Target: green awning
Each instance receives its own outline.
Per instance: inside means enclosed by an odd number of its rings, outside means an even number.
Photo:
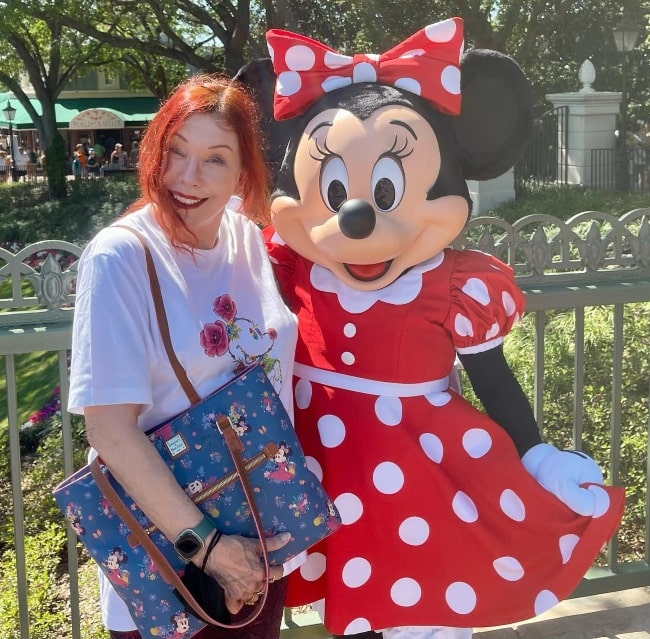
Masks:
[[[133,96],[135,97],[107,98],[100,97],[92,98],[60,99],[55,106],[55,110],[58,128],[63,129],[69,128],[69,123],[85,111],[94,110],[104,110],[123,121],[124,126],[143,126],[150,121],[159,107],[159,103],[156,97]],[[0,128],[8,128],[9,124],[5,118],[2,110],[6,105],[8,99],[16,110],[16,115],[11,125],[16,129],[31,129],[35,128],[30,116],[17,99],[7,93],[0,92]],[[43,112],[39,100],[31,99],[30,101],[39,115]],[[106,128],[121,128],[107,126]],[[89,129],[94,127],[88,125]]]

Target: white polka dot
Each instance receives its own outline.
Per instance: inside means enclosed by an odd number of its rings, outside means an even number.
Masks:
[[[307,559],[300,567],[300,573],[303,579],[310,582],[316,581],[324,574],[326,567],[326,559],[324,554],[319,552],[315,552],[313,553],[308,553]]]
[[[353,83],[370,82],[377,82],[377,74],[376,70],[372,64],[368,62],[361,62],[354,65],[353,70],[353,77],[352,79]]]
[[[305,455],[305,460],[307,468],[316,476],[318,480],[322,482],[323,478],[323,474],[321,465],[313,456],[309,456]]]
[[[461,491],[458,491],[452,501],[452,507],[456,515],[463,521],[467,523],[472,523],[478,520],[478,512],[475,504],[471,498],[465,493]]]
[[[592,515],[593,518],[598,518],[605,514],[609,509],[611,503],[609,495],[603,487],[596,485],[591,485],[587,488],[595,497],[596,504],[595,505],[595,509]]]
[[[451,394],[445,391],[438,391],[425,395],[425,399],[432,405],[437,407],[441,407],[446,405],[451,399]]]
[[[296,406],[300,409],[305,409],[310,405],[312,397],[312,386],[310,381],[306,379],[299,379],[295,387],[294,393],[296,401]]]
[[[472,612],[476,605],[476,594],[474,590],[469,584],[462,582],[455,582],[448,587],[446,591],[445,596],[448,605],[452,610],[458,614],[468,614]]]
[[[275,53],[274,49],[271,44],[267,42],[267,48],[269,52],[269,55],[272,61],[274,60]]]
[[[483,306],[487,306],[490,301],[490,294],[484,281],[478,278],[473,278],[469,278],[461,289],[463,293],[476,301]]]
[[[394,426],[400,423],[402,419],[402,404],[399,397],[379,397],[375,403],[375,413],[380,422],[388,426]]]
[[[495,337],[499,334],[500,330],[500,327],[498,323],[499,322],[495,322],[486,333],[485,338],[486,341],[491,339]]]
[[[321,83],[321,86],[324,92],[331,92],[343,88],[352,84],[352,79],[348,77],[334,76],[330,76]]]
[[[355,619],[348,624],[345,629],[343,635],[350,635],[359,634],[367,632],[371,630],[370,622],[366,619],[362,617]]]
[[[442,442],[436,435],[429,433],[423,433],[419,439],[420,445],[428,458],[437,463],[441,462],[443,457],[444,449]]]
[[[416,49],[410,50],[404,53],[399,56],[400,59],[404,59],[421,56],[425,53],[425,50],[420,48],[421,49]]]
[[[494,568],[498,575],[502,577],[505,580],[513,582],[521,579],[524,575],[524,570],[520,562],[513,557],[507,556],[496,559],[493,563]]]
[[[349,365],[353,365],[355,362],[355,356],[350,352],[345,351],[347,352],[343,352],[341,356],[341,360],[344,364]]]
[[[335,52],[330,51],[326,51],[324,57],[324,64],[329,68],[334,69],[346,66],[352,63],[352,58]]]
[[[315,55],[311,48],[304,45],[293,45],[286,51],[285,58],[286,66],[293,71],[306,71],[313,68],[315,61]]]
[[[579,536],[574,534],[567,534],[560,537],[559,542],[559,546],[562,558],[562,563],[565,564],[570,560],[574,550],[579,541]]]
[[[281,96],[290,96],[296,94],[300,89],[302,85],[302,81],[299,74],[296,72],[290,71],[286,71],[281,73],[277,76],[276,85],[276,93]]]
[[[425,35],[431,42],[448,42],[453,38],[456,33],[456,24],[451,18],[434,24],[429,25],[424,28]]]
[[[333,415],[325,415],[318,420],[317,425],[322,445],[328,448],[334,448],[342,443],[346,435],[346,429],[344,424],[341,419]]]
[[[526,511],[524,503],[514,491],[510,489],[505,489],[500,496],[499,504],[502,511],[505,515],[514,521],[523,522],[526,516]]]
[[[355,336],[357,332],[357,327],[352,323],[346,323],[343,329],[344,336],[350,338]]]
[[[452,95],[456,95],[460,94],[460,87],[461,77],[459,68],[455,66],[449,65],[442,71],[440,79],[442,85],[445,90]]]
[[[430,529],[427,521],[420,517],[414,516],[404,520],[399,527],[399,535],[402,541],[407,544],[413,546],[419,546],[425,543],[429,537]]]
[[[394,82],[394,86],[402,90],[407,91],[416,95],[421,95],[421,85],[416,79],[404,77],[400,78]]]
[[[539,615],[548,610],[559,603],[558,599],[552,592],[547,590],[542,590],[537,596],[535,600],[534,607],[535,615]]]
[[[422,595],[422,591],[418,582],[411,578],[401,578],[394,583],[390,590],[391,598],[395,604],[404,607],[410,607],[418,603]]]
[[[463,447],[470,457],[477,459],[482,457],[490,451],[492,444],[492,440],[488,432],[480,428],[474,428],[468,430],[463,436],[462,442]]]
[[[471,322],[467,317],[460,313],[458,313],[455,318],[454,325],[456,333],[460,336],[473,336],[473,328]]]
[[[398,492],[402,489],[404,482],[404,475],[399,466],[392,462],[381,462],[375,469],[373,473],[373,484],[378,491],[384,494],[394,494]]]
[[[356,588],[360,587],[366,583],[370,577],[372,571],[370,562],[366,559],[361,557],[356,557],[349,560],[344,566],[342,572],[342,579],[346,586],[350,588]]]
[[[352,493],[343,493],[334,499],[334,503],[340,514],[343,524],[350,525],[356,522],[360,518],[363,513],[363,505],[359,497]]]
[[[513,298],[508,291],[504,291],[502,294],[502,303],[507,315],[510,317],[514,314],[516,310],[516,306]]]

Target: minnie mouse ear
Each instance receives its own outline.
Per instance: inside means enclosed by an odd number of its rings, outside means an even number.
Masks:
[[[530,138],[533,120],[532,98],[529,84],[521,69],[513,59],[496,51],[476,49],[468,52],[461,61],[461,86],[462,102],[460,115],[449,119],[459,145],[459,155],[465,179],[484,180],[499,176],[512,167],[522,154]]]
[[[239,70],[234,77],[235,80],[249,89],[257,102],[261,117],[260,125],[262,132],[266,139],[265,152],[266,161],[270,171],[273,183],[281,164],[290,134],[294,125],[292,121],[277,122],[273,116],[273,98],[276,79],[271,60],[266,58],[251,61]]]

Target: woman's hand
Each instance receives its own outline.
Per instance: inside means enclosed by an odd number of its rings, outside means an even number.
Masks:
[[[247,538],[236,535],[223,535],[209,555],[206,567],[206,571],[217,580],[225,592],[225,602],[229,611],[234,614],[240,610],[245,603],[255,599],[265,587],[266,576],[262,557],[262,548],[259,540]],[[268,552],[282,548],[290,539],[290,533],[284,533],[265,539]],[[269,581],[274,581],[283,577],[283,566],[274,566],[269,568]]]

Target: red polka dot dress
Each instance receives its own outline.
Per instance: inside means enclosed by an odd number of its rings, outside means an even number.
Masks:
[[[538,484],[523,467],[513,443],[503,429],[448,388],[455,352],[470,352],[498,345],[523,310],[525,302],[508,266],[482,252],[449,250],[409,271],[389,287],[371,293],[348,289],[327,270],[299,257],[283,245],[268,244],[287,301],[299,318],[299,336],[295,377],[296,428],[311,467],[320,477],[343,517],[343,527],[309,552],[307,562],[290,576],[288,606],[318,602],[324,609],[324,622],[330,633],[347,634],[404,625],[470,627],[509,623],[540,614],[571,593],[619,523],[623,506],[623,490],[596,486],[591,489],[604,492],[603,511],[592,517],[578,516]]]

